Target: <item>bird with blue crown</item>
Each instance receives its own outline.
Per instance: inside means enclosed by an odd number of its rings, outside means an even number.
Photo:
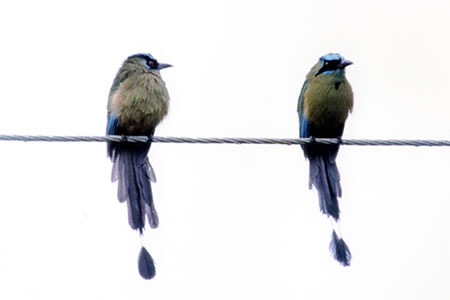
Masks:
[[[309,161],[309,188],[315,187],[318,193],[320,211],[332,218],[333,229],[330,249],[335,259],[344,266],[349,266],[351,259],[350,250],[340,235],[340,230],[335,229],[340,216],[340,211],[338,199],[342,194],[340,183],[340,175],[336,163],[336,159],[340,144],[325,144],[314,142],[314,138],[336,138],[341,139],[344,130],[345,122],[353,107],[353,94],[351,86],[345,75],[345,68],[353,63],[345,59],[340,54],[331,53],[321,57],[307,75],[298,100],[298,112],[301,138],[311,138],[310,143],[301,145],[305,156]]]
[[[106,135],[139,136],[148,136],[150,141],[145,143],[117,142],[107,142],[107,152],[113,163],[112,174],[112,182],[118,181],[118,198],[120,202],[126,202],[128,210],[128,222],[131,228],[138,231],[142,235],[147,220],[151,228],[158,228],[159,221],[152,193],[151,182],[156,182],[155,174],[147,156],[151,145],[151,140],[157,126],[168,113],[169,103],[169,96],[165,83],[161,77],[160,70],[171,66],[171,65],[158,62],[151,54],[139,54],[130,56],[124,61],[115,78],[109,92]],[[138,268],[142,278],[149,279],[155,277],[155,268],[153,260],[148,251],[142,246],[138,260]]]

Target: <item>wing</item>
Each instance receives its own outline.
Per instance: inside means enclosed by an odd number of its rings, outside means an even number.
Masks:
[[[298,102],[298,108],[297,108],[299,119],[299,127],[300,137],[303,138],[309,137],[309,131],[310,125],[304,113],[304,95],[308,85],[308,81],[305,81],[301,90],[301,91]]]
[[[107,122],[106,135],[116,135],[117,133],[117,129],[119,124],[119,120],[117,116],[113,113],[108,112],[108,118]],[[113,159],[114,153],[116,151],[114,151],[116,143],[108,141],[107,144],[107,153],[110,158]]]
[[[119,71],[114,79],[113,83],[110,89],[108,100],[107,126],[106,127],[106,135],[112,135],[121,134],[116,131],[118,131],[119,123],[119,119],[117,115],[110,111],[110,106],[112,99],[113,95],[118,91],[122,82],[128,78],[129,73],[119,70]],[[113,154],[115,146],[115,143],[107,142],[107,152],[109,157],[113,158]]]
[[[116,129],[118,124],[117,115],[116,117],[112,116],[112,114],[109,109],[110,102],[112,101],[112,96],[119,90],[120,86],[121,83],[126,80],[129,76],[130,72],[126,71],[122,71],[122,67],[118,72],[115,77],[112,85],[110,89],[108,100],[108,107],[107,124],[107,128],[106,133],[111,135],[116,133],[115,131],[111,131],[111,129]],[[110,125],[115,124],[115,127]]]
[[[106,135],[115,135],[117,132],[117,128],[119,124],[119,120],[117,116],[113,113],[108,113],[108,117],[106,131]]]

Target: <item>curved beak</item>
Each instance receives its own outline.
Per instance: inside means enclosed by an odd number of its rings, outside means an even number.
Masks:
[[[158,70],[160,70],[166,68],[172,67],[172,65],[164,63],[159,63],[158,66]]]
[[[349,60],[344,60],[344,61],[340,63],[337,67],[341,69],[343,69],[347,66],[353,64],[353,62]]]

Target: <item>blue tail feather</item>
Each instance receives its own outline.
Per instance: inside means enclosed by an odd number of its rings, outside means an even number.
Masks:
[[[138,257],[138,269],[141,276],[145,279],[149,280],[153,278],[155,276],[156,272],[154,263],[153,259],[148,251],[143,247],[142,247]]]
[[[121,202],[127,202],[128,210],[128,217],[130,228],[139,230],[141,234],[145,226],[145,218],[146,214],[150,226],[155,229],[159,224],[158,216],[154,204],[151,186],[151,176],[148,174],[152,174],[151,167],[147,157],[148,152],[150,147],[150,143],[121,143],[113,145],[113,160],[114,164],[112,178],[113,181],[118,181],[118,197]]]
[[[310,170],[309,187],[314,186],[317,190],[319,197],[319,202],[320,210],[325,214],[332,217],[338,222],[340,212],[338,200],[337,198],[341,196],[340,177],[335,161],[325,158],[321,155],[316,155],[309,157],[310,163]]]
[[[347,245],[342,238],[337,236],[335,230],[333,230],[332,237],[329,247],[331,252],[333,256],[338,262],[344,266],[349,266],[352,256],[350,251]]]

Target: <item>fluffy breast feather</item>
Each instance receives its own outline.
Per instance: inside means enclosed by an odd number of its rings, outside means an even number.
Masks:
[[[308,86],[304,96],[304,112],[309,122],[313,124],[317,127],[336,127],[344,123],[352,109],[353,105],[353,93],[350,85],[344,76],[340,77],[325,74],[308,81]]]
[[[124,134],[137,135],[148,135],[158,125],[168,112],[169,104],[169,96],[164,82],[158,74],[149,72],[132,75],[121,83],[117,91],[111,96],[110,103],[110,110],[119,117],[119,126]]]

